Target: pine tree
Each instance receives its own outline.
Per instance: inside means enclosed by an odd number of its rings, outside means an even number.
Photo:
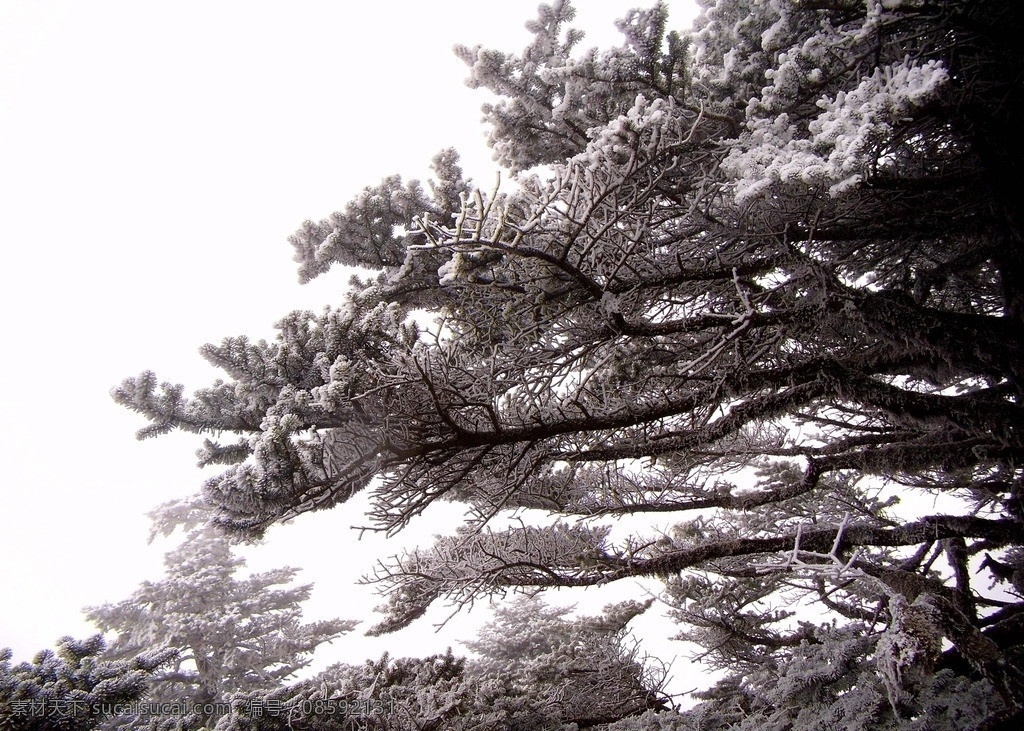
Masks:
[[[204,709],[224,707],[232,693],[276,688],[310,664],[314,649],[354,628],[354,621],[332,620],[302,623],[302,605],[309,597],[313,585],[291,585],[298,569],[284,568],[237,577],[246,560],[236,555],[228,538],[209,523],[208,513],[191,503],[170,503],[153,511],[154,532],[171,533],[179,524],[187,529],[182,543],[165,555],[166,576],[158,582],[145,582],[130,597],[120,602],[85,609],[87,617],[103,631],[116,633],[107,655],[118,659],[151,647],[170,647],[177,652],[173,666],[156,674],[150,698],[153,702],[178,704],[186,713],[184,718],[152,719],[122,718],[131,728],[150,721],[172,727],[196,728],[214,722],[219,714]]]
[[[119,713],[120,709],[140,700],[147,691],[152,674],[174,657],[174,650],[151,650],[131,658],[113,661],[104,658],[105,643],[101,635],[96,635],[81,642],[65,636],[58,642],[56,651],[45,650],[37,654],[31,663],[24,662],[12,667],[10,662],[12,654],[9,649],[0,649],[0,729],[7,731],[48,731],[55,728],[64,731],[87,731]]]
[[[375,576],[391,594],[379,632],[407,626],[438,599],[464,604],[486,595],[662,576],[684,637],[705,647],[704,659],[728,671],[702,706],[724,725],[815,727],[823,718],[842,718],[849,728],[994,728],[1024,714],[1024,546],[1024,412],[1024,261],[1018,180],[1022,171],[1024,9],[1009,0],[707,0],[692,33],[669,33],[666,5],[628,14],[621,48],[580,54],[568,2],[541,7],[532,44],[521,54],[462,48],[473,82],[499,95],[485,110],[497,159],[518,176],[507,193],[469,193],[449,152],[430,191],[388,179],[324,222],[306,225],[292,238],[305,278],[342,263],[377,270],[376,281],[355,281],[339,309],[287,316],[274,343],[229,339],[204,351],[230,378],[192,396],[148,373],[122,383],[114,398],[152,420],[143,436],[174,429],[235,433],[233,444],[206,443],[203,460],[228,466],[203,488],[224,525],[256,535],[272,522],[335,505],[366,488],[374,495],[371,517],[381,530],[398,531],[439,498],[467,504],[465,529],[381,566]],[[675,522],[671,530],[612,537],[616,518],[647,514]]]

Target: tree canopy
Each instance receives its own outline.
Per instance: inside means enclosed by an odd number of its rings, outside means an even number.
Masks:
[[[201,463],[226,466],[202,488],[223,526],[248,533],[370,490],[373,526],[393,533],[442,498],[466,504],[466,525],[456,534],[396,558],[375,574],[389,598],[378,632],[405,627],[439,599],[458,604],[509,591],[602,585],[634,577],[662,577],[682,635],[704,647],[703,658],[728,672],[702,705],[719,726],[819,728],[823,718],[842,719],[848,728],[995,728],[1024,710],[1024,514],[1020,465],[1024,456],[1024,261],[1020,192],[1024,8],[1010,0],[706,0],[692,32],[669,31],[667,5],[633,11],[619,23],[626,42],[610,51],[581,51],[570,4],[557,0],[528,25],[535,40],[519,54],[460,46],[474,84],[497,94],[484,111],[495,156],[514,184],[490,195],[469,189],[452,150],[439,154],[428,186],[389,177],[322,222],[307,222],[291,239],[304,281],[342,264],[377,271],[375,279],[354,279],[338,308],[288,314],[274,343],[234,337],[202,350],[228,377],[191,395],[147,372],[120,384],[113,396],[150,420],[141,437],[174,430],[213,434],[200,452]],[[613,535],[617,517],[642,513],[673,522],[669,531]],[[815,622],[789,608],[813,606]]]

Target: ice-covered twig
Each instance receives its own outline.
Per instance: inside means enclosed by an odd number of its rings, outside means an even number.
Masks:
[[[801,550],[802,525],[798,526],[792,550],[784,561],[772,563],[757,564],[753,567],[757,573],[763,574],[797,570],[807,573],[825,573],[837,578],[849,573],[859,555],[860,549],[855,549],[849,560],[843,560],[839,554],[843,536],[850,522],[850,514],[846,512],[841,522],[829,553]]]

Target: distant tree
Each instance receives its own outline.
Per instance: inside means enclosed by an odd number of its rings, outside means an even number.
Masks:
[[[378,270],[376,281],[355,281],[339,309],[288,315],[274,344],[233,338],[203,352],[230,377],[190,397],[147,372],[115,389],[115,399],[152,420],[142,437],[175,429],[237,434],[234,443],[206,442],[202,461],[228,467],[203,487],[224,525],[256,535],[274,521],[333,506],[369,488],[377,527],[396,532],[439,498],[468,504],[465,529],[383,566],[375,576],[390,593],[381,632],[408,625],[438,599],[464,604],[486,594],[599,585],[636,577],[663,577],[683,634],[729,675],[707,696],[720,723],[809,728],[826,716],[858,728],[994,728],[1024,715],[1024,234],[1022,230],[1024,6],[1011,0],[705,0],[694,32],[668,33],[666,5],[631,12],[620,24],[626,44],[609,52],[571,53],[579,40],[567,2],[542,7],[523,54],[460,48],[475,83],[499,94],[486,111],[497,159],[519,175],[509,192],[470,195],[450,152],[442,156],[431,192],[390,178],[321,224],[306,224],[293,238],[304,279],[341,264]],[[611,537],[618,516],[648,514],[677,523],[672,530]]]
[[[140,700],[148,689],[152,674],[174,656],[173,650],[150,651],[128,659],[113,661],[104,658],[105,643],[101,635],[97,635],[81,642],[66,636],[58,642],[56,651],[45,650],[37,654],[31,663],[25,662],[12,666],[10,662],[13,653],[8,649],[0,649],[0,729],[7,731],[89,731],[118,711],[117,707]]]
[[[352,629],[357,622],[336,619],[302,624],[302,603],[309,598],[312,584],[290,586],[298,569],[284,568],[236,577],[246,560],[234,554],[230,540],[208,522],[208,513],[192,504],[172,503],[153,511],[154,532],[170,533],[180,524],[188,530],[181,544],[165,555],[166,576],[159,582],[144,582],[134,594],[121,602],[86,608],[86,616],[103,631],[116,633],[107,655],[119,658],[129,656],[143,648],[165,646],[178,651],[173,666],[155,673],[150,701],[176,704],[191,712],[184,718],[152,719],[123,718],[132,728],[147,722],[191,729],[216,721],[216,715],[203,712],[204,704],[224,704],[233,692],[273,689],[310,664],[314,649]]]
[[[640,658],[637,644],[629,641],[627,624],[650,606],[650,601],[643,603],[628,602],[607,607],[601,616],[570,618],[571,608],[552,608],[536,597],[517,597],[514,601],[496,608],[494,620],[482,629],[477,640],[463,643],[478,656],[468,663],[468,672],[484,686],[493,685],[502,689],[501,697],[527,697],[535,716],[543,714],[555,728],[574,723],[579,728],[589,728],[609,723],[653,709],[666,709],[670,703],[659,693],[665,676]]]

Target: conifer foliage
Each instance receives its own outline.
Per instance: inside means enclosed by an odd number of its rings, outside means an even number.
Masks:
[[[56,651],[45,650],[37,654],[33,661],[11,665],[11,650],[0,648],[0,729],[7,731],[47,731],[54,728],[63,731],[89,731],[116,714],[119,707],[128,705],[144,696],[154,671],[173,659],[175,652],[169,649],[148,650],[134,657],[114,661],[104,658],[106,645],[101,635],[79,641],[67,636],[58,641]]]
[[[435,181],[426,188],[390,177],[320,224],[307,223],[292,237],[304,279],[341,264],[377,270],[375,281],[355,281],[338,309],[287,316],[273,344],[232,337],[203,351],[229,378],[190,396],[146,372],[115,389],[115,399],[151,419],[142,436],[173,430],[234,435],[234,441],[205,443],[201,460],[227,467],[203,487],[223,524],[246,533],[372,490],[372,518],[381,530],[398,531],[438,498],[466,504],[466,528],[382,567],[376,575],[390,595],[379,632],[405,627],[437,600],[465,603],[487,593],[607,584],[633,577],[663,577],[683,636],[705,647],[704,658],[727,672],[689,721],[703,728],[819,728],[840,718],[846,728],[995,728],[1024,709],[1024,487],[1024,248],[1019,180],[1024,170],[1023,6],[1008,0],[706,0],[692,32],[670,32],[666,5],[631,12],[619,25],[626,43],[608,51],[581,52],[567,1],[542,7],[522,54],[459,47],[475,84],[499,97],[484,110],[497,160],[516,175],[511,190],[490,196],[468,190],[451,152],[438,156]],[[612,538],[616,517],[648,513],[675,524],[669,531]],[[815,606],[815,623],[781,607]]]

